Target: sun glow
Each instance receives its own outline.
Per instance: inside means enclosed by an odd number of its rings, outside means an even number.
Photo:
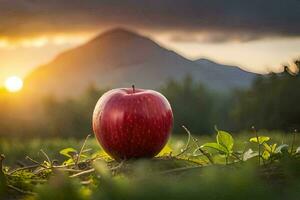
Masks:
[[[23,86],[23,80],[20,78],[16,76],[12,76],[8,78],[7,78],[5,82],[5,86],[8,91],[11,92],[17,92],[21,90]]]

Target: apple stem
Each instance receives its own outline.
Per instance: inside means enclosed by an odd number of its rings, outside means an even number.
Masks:
[[[136,86],[132,85],[133,93],[135,93],[135,87]]]

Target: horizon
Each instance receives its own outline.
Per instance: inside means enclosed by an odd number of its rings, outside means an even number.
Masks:
[[[165,41],[157,37],[153,36],[142,31],[137,31],[132,29],[125,26],[117,26],[110,28],[106,29],[99,33],[97,33],[84,39],[77,43],[75,41],[72,45],[71,43],[60,49],[52,52],[52,55],[44,57],[34,65],[27,66],[27,69],[19,69],[19,72],[15,73],[10,73],[10,70],[8,70],[8,73],[3,73],[5,74],[0,73],[0,82],[0,87],[4,87],[6,80],[12,76],[17,76],[23,79],[33,71],[41,66],[50,62],[54,59],[59,55],[64,52],[83,45],[89,42],[105,33],[115,29],[120,29],[132,32],[142,37],[148,38],[161,46],[166,49],[171,50],[182,56],[187,59],[193,61],[200,59],[206,59],[219,64],[234,66],[238,67],[243,70],[255,73],[262,74],[272,72],[281,72],[283,68],[281,67],[285,64],[290,64],[293,60],[297,58],[297,56],[292,57],[288,60],[284,61],[280,64],[275,67],[267,66],[263,70],[249,67],[250,66],[244,65],[244,66],[234,61],[219,60],[208,56],[194,56],[191,54],[185,53],[184,49],[180,48],[180,46],[169,44]],[[40,46],[37,42],[37,46],[32,46],[37,50],[40,48],[47,48],[42,45]],[[1,52],[1,44],[0,46],[0,54]],[[1,67],[1,60],[0,65]],[[300,38],[299,41],[300,43]],[[27,48],[29,47],[24,47]]]
[[[115,27],[122,27],[139,33],[150,38],[164,47],[172,50],[190,60],[205,58],[221,64],[238,66],[245,70],[258,73],[279,72],[283,64],[287,64],[299,58],[300,34],[298,23],[300,19],[300,2],[293,0],[282,3],[281,1],[243,2],[232,0],[224,2],[216,1],[167,1],[162,3],[142,1],[138,2],[127,0],[117,4],[113,3],[92,0],[83,2],[63,0],[58,2],[46,1],[42,3],[27,1],[22,2],[5,0],[1,2],[0,17],[0,85],[4,84],[5,79],[11,76],[18,76],[22,78],[39,66],[50,62],[54,57],[67,50],[83,44],[103,32]]]

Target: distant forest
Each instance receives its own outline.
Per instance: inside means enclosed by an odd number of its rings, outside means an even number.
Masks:
[[[185,125],[191,130],[193,134],[212,134],[215,125],[221,129],[239,132],[245,130],[249,130],[252,125],[258,129],[262,129],[286,131],[292,131],[300,128],[300,76],[293,73],[286,67],[284,72],[277,74],[274,73],[262,76],[257,76],[251,87],[247,89],[237,89],[228,93],[222,93],[209,90],[200,83],[194,81],[189,75],[181,81],[170,80],[158,90],[165,95],[170,102],[173,109],[175,119],[173,133],[178,135],[183,133],[181,126]],[[42,136],[77,137],[81,138],[92,132],[91,125],[91,118],[94,107],[99,97],[108,89],[100,89],[90,86],[81,97],[59,101],[52,97],[45,98],[42,102],[42,113],[32,113],[40,116],[34,121],[27,121],[15,119],[10,112],[14,109],[12,104],[8,103],[9,99],[0,94],[0,136],[26,136],[38,135]],[[299,69],[300,61],[294,62]]]

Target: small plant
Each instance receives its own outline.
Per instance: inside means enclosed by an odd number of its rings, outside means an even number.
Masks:
[[[217,131],[216,142],[206,143],[204,144],[199,148],[204,149],[202,148],[209,149],[213,149],[218,151],[221,155],[225,155],[226,163],[227,165],[228,163],[228,159],[233,156],[236,158],[238,157],[233,153],[234,140],[231,134],[225,131],[220,131],[217,129],[216,129]]]
[[[297,151],[294,151],[294,146],[296,135],[296,131],[293,135],[292,145],[289,151],[289,145],[287,144],[282,144],[278,146],[277,147],[277,143],[270,144],[270,140],[271,138],[267,136],[258,136],[258,134],[256,130],[255,130],[253,126],[252,128],[254,131],[256,136],[249,139],[250,142],[255,143],[258,145],[258,152],[252,152],[253,157],[258,157],[259,164],[260,166],[260,163],[261,159],[265,165],[267,163],[265,162],[271,163],[277,159],[277,160],[281,158],[282,156],[287,155],[291,157],[295,156],[297,153]]]

